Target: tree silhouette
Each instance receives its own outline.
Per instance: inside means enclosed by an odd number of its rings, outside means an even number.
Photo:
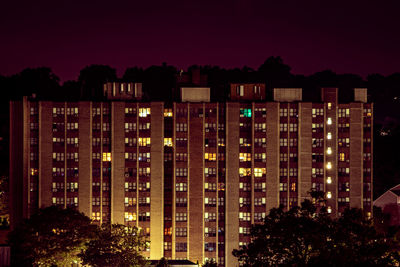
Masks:
[[[69,265],[74,262],[79,261],[78,254],[85,246],[86,242],[95,236],[96,226],[91,224],[91,220],[82,213],[72,209],[63,209],[55,206],[51,206],[40,210],[29,218],[25,220],[10,233],[8,239],[12,251],[11,258],[12,266],[40,266]]]
[[[89,241],[85,250],[80,255],[81,258],[84,265],[89,265],[95,267],[133,266],[145,266],[147,260],[140,254],[146,247],[146,242],[143,235],[139,232],[138,228],[117,224],[106,225],[106,224],[100,227],[97,237]]]
[[[285,212],[282,207],[272,209],[263,224],[254,225],[251,230],[251,241],[248,245],[233,251],[233,255],[237,257],[243,266],[274,266],[278,265],[293,266],[395,266],[400,258],[398,252],[398,241],[376,230],[372,220],[367,218],[361,209],[350,209],[345,211],[341,217],[334,219],[327,213],[325,207],[313,203],[307,199],[302,202],[300,207],[293,207]],[[319,202],[324,201],[320,198]]]
[[[78,79],[79,84],[80,82],[81,90],[81,99],[89,100],[98,100],[103,99],[103,87],[104,83],[109,82],[116,81],[117,79],[116,70],[106,65],[90,65],[81,70]]]

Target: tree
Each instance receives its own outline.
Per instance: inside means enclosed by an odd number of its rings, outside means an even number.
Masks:
[[[80,256],[84,265],[88,265],[96,267],[119,266],[144,266],[146,262],[145,258],[140,253],[147,247],[147,243],[143,236],[136,227],[131,227],[119,224],[113,224],[109,225],[102,225],[99,230],[96,238],[88,242],[86,250],[81,252]]]
[[[99,100],[103,99],[103,87],[104,83],[109,82],[113,82],[117,80],[116,69],[106,65],[91,65],[87,66],[81,70],[79,75],[78,80],[81,86],[81,98],[84,99]]]
[[[0,229],[8,229],[9,227],[9,180],[8,176],[0,176]]]
[[[273,87],[277,87],[286,86],[290,80],[294,77],[291,73],[291,67],[283,62],[282,58],[279,56],[275,57],[271,56],[271,57],[267,58],[264,62],[258,69],[259,80],[265,82],[267,88],[272,89]]]
[[[156,266],[157,267],[166,267],[170,266],[168,264],[168,260],[166,258],[162,257],[158,262]]]
[[[13,266],[43,266],[66,265],[79,261],[78,253],[85,247],[85,243],[95,236],[97,226],[91,224],[91,220],[82,213],[72,209],[64,209],[55,206],[51,206],[40,210],[29,218],[25,220],[20,224],[10,233],[8,238],[12,253],[11,260]]]
[[[204,264],[203,267],[216,267],[218,266],[216,262],[212,259],[207,260]]]
[[[353,208],[344,211],[343,215],[334,221],[334,231],[331,237],[333,241],[334,246],[329,252],[328,257],[320,257],[319,263],[327,262],[331,265],[340,266],[398,266],[400,258],[398,252],[399,245],[398,242],[382,233],[379,233],[376,229],[372,219],[367,218],[361,209]]]
[[[245,266],[264,266],[281,265],[304,266],[356,266],[360,265],[389,266],[394,266],[399,257],[396,251],[398,246],[394,239],[390,239],[375,230],[372,220],[367,218],[360,209],[346,210],[340,218],[334,220],[326,211],[323,200],[314,205],[310,200],[305,200],[300,207],[294,207],[285,212],[282,207],[272,209],[263,224],[253,226],[251,230],[251,242],[246,246],[232,252]]]
[[[247,266],[265,266],[287,264],[291,264],[306,265],[314,255],[319,254],[320,245],[325,243],[325,235],[329,232],[330,218],[324,208],[316,215],[317,206],[312,204],[311,200],[305,200],[300,207],[292,207],[289,211],[285,212],[282,206],[271,210],[269,214],[265,219],[264,224],[255,225],[251,230],[252,241],[249,245],[238,250],[233,250],[233,255],[235,256]]]
[[[8,95],[7,100],[11,99],[20,100],[24,96],[29,96],[35,94],[40,98],[49,98],[53,97],[57,95],[57,91],[60,87],[59,82],[59,78],[54,74],[50,68],[46,67],[40,67],[38,68],[27,68],[23,70],[19,73],[5,79],[3,83],[5,95]]]

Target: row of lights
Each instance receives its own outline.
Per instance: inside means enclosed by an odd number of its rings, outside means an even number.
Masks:
[[[333,169],[332,168],[332,164],[329,160],[326,165],[326,169],[329,170]],[[331,147],[327,147],[326,153],[328,154],[326,155],[331,155],[332,153],[332,149]],[[326,195],[327,199],[331,199],[332,197],[332,192],[328,191],[327,191]],[[329,176],[328,175],[326,182],[327,184],[331,184],[332,182],[332,178]],[[332,118],[328,117],[327,120],[327,125],[332,125]],[[332,135],[331,132],[328,132],[327,135],[327,140],[331,140],[332,139]],[[330,213],[332,212],[332,209],[329,205],[327,208],[327,212]]]

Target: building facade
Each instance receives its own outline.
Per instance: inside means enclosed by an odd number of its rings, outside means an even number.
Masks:
[[[308,192],[312,189],[326,192],[328,211],[335,217],[348,207],[357,207],[372,212],[372,141],[373,105],[366,102],[366,89],[357,89],[354,103],[338,103],[338,88],[322,88],[322,101],[317,103],[302,102],[300,89],[291,89],[292,94],[282,89],[275,89],[274,102],[256,101],[216,103],[202,102],[180,102],[173,103],[114,100],[99,102],[49,102],[26,98],[22,101],[10,103],[10,147],[11,219],[13,224],[35,212],[38,208],[53,205],[77,208],[98,223],[110,222],[138,226],[147,234],[151,244],[145,255],[151,259],[188,259],[202,264],[206,259],[215,259],[220,266],[239,266],[231,251],[250,242],[250,226],[261,222],[271,208],[282,205],[286,208],[298,205],[306,198],[310,198]],[[259,85],[253,91],[258,95]]]

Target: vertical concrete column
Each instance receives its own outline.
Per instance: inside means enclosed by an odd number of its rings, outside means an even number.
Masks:
[[[64,102],[64,208],[67,208],[67,120],[67,104],[68,103]]]
[[[267,137],[266,140],[267,144],[266,155],[267,160],[266,165],[267,165],[266,176],[266,203],[267,215],[269,210],[279,206],[279,140],[279,103],[275,102],[270,102],[266,104],[267,121],[266,126]]]
[[[23,137],[22,141],[23,143],[23,153],[21,153],[23,161],[23,166],[28,166],[21,169],[21,165],[17,165],[17,168],[21,170],[22,169],[23,174],[22,179],[23,177],[23,189],[22,187],[23,193],[22,198],[23,208],[22,210],[23,218],[26,218],[30,216],[31,209],[31,196],[30,187],[31,175],[30,168],[31,170],[30,151],[31,144],[30,135],[30,108],[31,104],[27,99],[27,97],[23,97],[22,107],[20,110],[23,116],[23,120],[16,122],[23,127],[18,130],[22,131]],[[10,144],[12,144],[11,141],[11,135],[10,138]],[[10,161],[12,160],[10,156]]]
[[[159,102],[152,102],[151,105],[151,191],[150,196],[151,200],[150,209],[150,254],[150,259],[159,259],[163,256],[164,218],[164,183],[163,154],[164,148],[163,144],[164,132],[164,116],[163,118],[164,108],[163,103]]]
[[[238,266],[238,261],[232,254],[233,249],[238,249],[239,243],[239,141],[239,113],[240,107],[239,103],[228,102],[230,103],[226,103],[226,203],[225,222],[226,220],[225,229],[225,265],[231,267]]]
[[[204,116],[204,105],[200,104],[189,104],[188,115],[188,142],[189,146],[188,153],[189,160],[188,181],[188,199],[189,203],[188,208],[188,244],[189,260],[201,263],[203,262],[204,247],[204,236],[203,232],[204,224],[204,216],[203,212],[204,206],[204,154],[203,156],[204,148],[204,117],[196,117],[191,115],[190,109],[194,107],[194,108],[203,110],[203,116]]]
[[[52,163],[52,147],[53,143],[52,138],[52,102],[44,102],[40,101],[39,104],[39,200],[38,204],[39,208],[46,207],[52,205]]]
[[[176,192],[175,188],[176,180],[176,149],[176,122],[177,112],[176,103],[173,103],[173,124],[172,128],[173,134],[173,144],[174,148],[173,155],[173,167],[171,191],[172,195],[172,216],[171,214],[172,222],[172,236],[171,240],[172,244],[172,259],[175,259],[176,255],[176,235],[175,237],[176,230],[175,232],[176,226]],[[188,114],[190,114],[188,104],[186,106]]]
[[[311,190],[312,162],[312,103],[299,103],[299,123],[298,148],[299,146],[298,155],[299,175],[298,184],[299,182],[298,189],[299,204],[305,200],[303,199],[309,199],[310,195],[307,193]]]
[[[363,199],[362,193],[363,179],[363,117],[363,108],[362,103],[351,103],[350,106],[350,206],[352,207],[361,208]]]
[[[84,213],[86,216],[91,217],[92,215],[92,148],[92,107],[91,102],[79,102],[79,182],[79,211]]]
[[[371,111],[372,115],[371,120],[371,164],[371,187],[370,192],[367,196],[371,198],[371,216],[373,216],[373,194],[374,182],[373,184],[374,178],[374,163],[373,165],[374,159],[374,141],[373,143],[374,137],[373,139],[374,133],[374,106],[372,102],[371,105]],[[364,189],[363,191],[363,196],[364,194]]]
[[[124,180],[125,182],[124,173],[124,156],[125,146],[124,139],[125,135],[124,128],[124,107],[125,107],[123,102],[111,102],[111,163],[112,167],[111,180],[111,223],[117,223],[124,224]]]
[[[254,149],[255,145],[254,141],[255,135],[255,129],[254,131],[255,123],[255,104],[253,101],[252,105],[251,128],[252,137],[251,138],[252,145],[251,143],[251,171],[252,169],[251,176],[251,224],[254,224],[255,206],[255,193],[254,189],[255,183],[254,169],[255,167],[254,160],[255,154]]]
[[[10,140],[9,155],[10,163],[9,161],[10,182],[10,216],[11,230],[25,217],[24,211],[27,210],[27,200],[25,194],[24,184],[29,180],[29,167],[25,167],[25,155],[27,153],[29,147],[25,147],[23,140],[25,137],[25,132],[29,130],[29,122],[24,119],[27,119],[24,113],[24,106],[26,102],[16,101],[10,101]],[[24,168],[20,167],[24,165]],[[26,130],[25,127],[28,127]]]

